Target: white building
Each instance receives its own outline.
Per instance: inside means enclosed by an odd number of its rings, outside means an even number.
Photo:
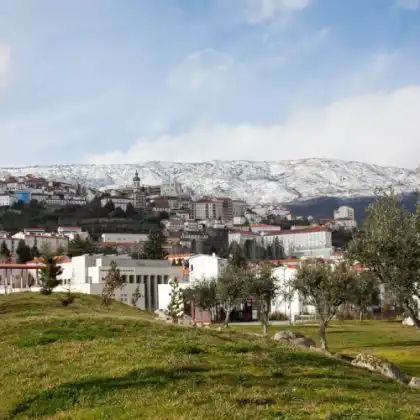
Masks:
[[[277,279],[279,287],[282,292],[271,303],[271,313],[276,312],[280,312],[287,316],[290,320],[294,320],[298,315],[307,314],[315,315],[316,311],[313,305],[308,305],[298,291],[292,289],[290,284],[296,272],[297,266],[287,265],[289,266],[283,266],[273,269],[273,276]]]
[[[68,237],[71,241],[75,239],[77,235],[80,239],[85,240],[89,238],[89,233],[87,232],[82,231],[82,227],[73,226],[63,226],[57,228],[57,233],[64,236]]]
[[[334,218],[335,220],[340,219],[350,219],[354,220],[355,218],[354,208],[347,206],[341,206],[334,210]]]
[[[175,181],[168,181],[170,182],[166,182],[162,183],[160,190],[160,194],[163,196],[171,196],[175,197],[183,194],[183,190],[181,184]]]
[[[9,207],[13,205],[13,204],[17,202],[17,199],[14,197],[8,194],[0,194],[0,207]]]
[[[207,279],[207,280],[218,277],[227,265],[227,259],[220,258],[214,254],[212,255],[197,254],[189,258],[189,278],[190,282],[198,281],[203,279]]]
[[[131,233],[104,233],[100,236],[103,243],[128,243],[126,244],[135,243],[143,243],[147,241],[149,235],[140,233],[135,234]]]
[[[134,208],[135,201],[134,203],[134,199],[130,198],[120,197],[113,197],[111,198],[105,198],[101,200],[101,207],[105,206],[108,202],[112,202],[116,208],[118,207],[125,211],[127,210],[127,207],[130,203]]]
[[[262,233],[275,232],[279,232],[282,230],[280,226],[264,224],[251,224],[250,227],[251,231],[255,233]]]

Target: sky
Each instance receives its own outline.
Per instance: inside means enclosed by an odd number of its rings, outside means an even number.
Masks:
[[[416,168],[420,166],[420,0],[41,0],[0,0],[0,166],[5,167],[27,165],[90,163],[139,163],[152,160],[191,162],[213,160],[275,160],[317,158],[353,160],[382,165]]]

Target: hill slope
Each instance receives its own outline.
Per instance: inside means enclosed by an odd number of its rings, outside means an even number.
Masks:
[[[286,418],[291,419],[314,418],[341,418],[345,416],[357,418],[419,418],[418,392],[313,352],[298,351],[272,341],[233,332],[218,333],[210,330],[167,326],[152,320],[147,314],[117,304],[110,310],[101,309],[93,296],[87,301],[78,296],[77,313],[71,308],[59,308],[56,295],[36,299],[30,293],[0,297],[0,306],[3,312],[0,327],[0,350],[2,357],[0,376],[4,392],[0,393],[0,418],[121,419],[253,419]]]
[[[92,186],[100,187],[118,184],[131,184],[134,172],[138,170],[143,183],[150,185],[156,185],[169,180],[175,180],[182,184],[186,190],[197,195],[226,195],[247,200],[249,203],[260,202],[287,202],[298,199],[307,199],[320,196],[349,197],[372,195],[376,187],[393,186],[400,191],[411,192],[416,190],[420,183],[420,173],[406,169],[373,165],[364,163],[322,159],[301,159],[303,160],[262,162],[248,161],[215,161],[195,163],[165,162],[147,162],[139,164],[99,165],[62,165],[15,168],[3,168],[0,172],[0,176],[12,175],[36,174],[47,178],[81,183]]]

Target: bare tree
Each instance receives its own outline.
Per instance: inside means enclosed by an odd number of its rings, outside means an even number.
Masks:
[[[292,281],[292,287],[300,292],[310,305],[314,306],[318,314],[320,321],[320,327],[319,331],[321,346],[324,351],[328,351],[328,345],[327,341],[326,330],[330,321],[335,315],[342,304],[348,300],[355,280],[355,272],[344,263],[335,265],[318,260],[305,260],[298,268],[295,276]]]

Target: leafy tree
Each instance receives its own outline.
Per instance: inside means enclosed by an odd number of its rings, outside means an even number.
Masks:
[[[64,256],[66,253],[65,249],[61,245],[59,246],[58,246],[54,254],[57,256]]]
[[[179,286],[178,280],[175,278],[169,281],[170,287],[171,285],[171,290],[170,294],[171,298],[167,308],[169,316],[171,317],[173,324],[177,324],[184,314],[184,300],[183,293]]]
[[[23,239],[21,239],[18,244],[18,246],[16,250],[17,258],[17,262],[21,264],[24,264],[32,260],[31,250],[29,246],[27,245]]]
[[[126,213],[124,211],[121,207],[116,207],[114,211],[112,213],[112,217],[119,218],[124,218],[126,217]]]
[[[228,261],[229,259],[229,265],[236,268],[243,268],[247,267],[247,262],[242,249],[240,245],[235,241],[233,241],[230,247]]]
[[[216,282],[214,279],[208,280],[204,279],[199,281],[194,282],[189,288],[184,289],[184,298],[187,302],[191,302],[195,306],[202,308],[200,309],[211,311],[215,306],[217,302],[216,291]]]
[[[46,295],[50,295],[55,287],[59,285],[58,275],[59,277],[62,273],[62,269],[58,264],[57,266],[57,261],[55,257],[51,256],[46,256],[43,260],[43,264],[40,269],[39,283],[41,287],[40,293]]]
[[[111,303],[114,296],[116,290],[121,289],[125,284],[125,278],[121,274],[119,270],[115,261],[111,261],[109,270],[107,274],[103,279],[104,283],[104,287],[101,296],[101,302],[103,305],[108,307]]]
[[[228,264],[216,281],[216,296],[225,312],[224,326],[227,328],[229,324],[230,315],[238,303],[242,301],[246,298],[247,285],[247,281],[249,278],[249,272],[247,268],[239,267],[229,264]]]
[[[95,245],[94,245],[92,241],[88,238],[85,240],[81,239],[80,235],[76,235],[74,239],[75,240],[73,240],[69,242],[68,251],[68,255],[69,257],[73,257],[87,254],[91,255],[95,253],[96,251]]]
[[[263,334],[266,336],[269,319],[269,314],[272,300],[277,296],[279,289],[276,279],[272,276],[272,270],[273,268],[271,264],[263,264],[257,272],[250,276],[246,286],[248,290],[248,296],[250,296],[258,302],[260,315],[260,320],[263,327]]]
[[[396,194],[392,191],[377,191],[376,196],[376,201],[369,206],[366,212],[367,216],[364,223],[362,231],[356,235],[348,245],[347,256],[351,261],[357,261],[375,275],[388,291],[392,293],[398,301],[402,303],[405,310],[413,320],[416,328],[420,327],[416,298],[420,299],[420,206],[417,207],[417,212],[413,214],[402,208]]]
[[[294,277],[291,282],[292,288],[298,291],[309,304],[314,306],[318,314],[320,321],[320,328],[319,332],[322,350],[328,351],[326,331],[330,320],[334,317],[340,306],[348,300],[355,283],[355,273],[345,264],[334,265],[317,260],[305,260],[299,266]]]
[[[143,296],[141,292],[139,286],[137,286],[133,293],[131,298],[131,302],[133,306],[137,306],[137,303],[139,299]]]
[[[6,242],[3,239],[3,241],[0,248],[0,257],[2,260],[9,261],[11,256],[11,253],[8,247],[7,246]]]
[[[364,315],[372,305],[380,304],[380,296],[379,283],[377,278],[369,271],[365,271],[358,275],[353,287],[352,292],[349,297],[349,302],[353,304],[358,308],[360,321],[362,321]]]
[[[167,254],[163,248],[165,241],[165,237],[161,231],[154,231],[149,234],[148,239],[144,244],[142,258],[145,259],[149,259],[156,260],[165,258]]]

